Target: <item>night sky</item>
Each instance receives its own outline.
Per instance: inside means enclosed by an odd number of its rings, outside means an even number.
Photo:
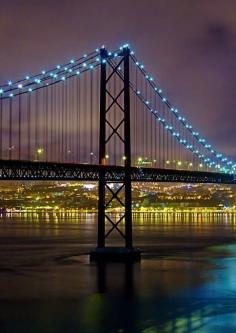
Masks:
[[[77,57],[104,44],[112,49],[128,41],[136,52],[137,57],[146,65],[146,69],[153,75],[170,101],[179,108],[187,119],[215,148],[224,153],[236,158],[235,142],[236,138],[236,132],[235,128],[236,118],[236,0],[125,0],[97,0],[92,1],[66,0],[0,0],[0,7],[0,81],[14,80],[64,62],[73,57]]]

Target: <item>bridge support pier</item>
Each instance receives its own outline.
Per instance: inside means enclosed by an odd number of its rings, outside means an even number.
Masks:
[[[117,180],[114,190],[114,182],[107,181],[105,170],[101,169],[99,176],[99,183],[98,222],[98,231],[97,248],[90,253],[90,261],[131,261],[140,260],[141,250],[133,248],[132,227],[132,199],[131,176],[131,155],[130,132],[130,88],[129,71],[130,49],[126,47],[120,51],[118,64],[113,61],[113,56],[108,53],[106,49],[102,48],[100,52],[101,60],[100,89],[100,129],[99,152],[99,165],[106,165],[107,145],[113,136],[117,135],[118,139],[122,142],[124,149],[123,161],[125,169],[125,174],[124,181]],[[117,231],[124,239],[125,243],[125,247],[106,247],[106,239],[113,231]],[[115,105],[121,110],[123,117],[119,124],[112,123],[108,116],[108,112],[116,112]],[[113,216],[107,210],[113,201],[117,201],[122,209],[121,215]],[[117,76],[123,84],[118,92],[109,90],[109,82]],[[110,230],[106,231],[106,223],[112,224]],[[107,201],[107,191],[112,197]],[[117,195],[124,191],[122,199]],[[111,128],[108,136],[107,127]],[[119,227],[124,221],[124,228]],[[117,131],[122,128],[120,133]],[[107,70],[109,65],[109,73]]]
[[[101,262],[127,262],[140,261],[141,257],[141,253],[140,249],[134,248],[129,249],[124,247],[105,247],[101,248],[97,247],[95,250],[90,253],[90,261]]]

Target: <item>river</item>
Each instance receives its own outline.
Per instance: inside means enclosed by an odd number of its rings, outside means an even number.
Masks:
[[[104,265],[89,263],[88,254],[96,245],[96,214],[35,214],[6,214],[0,217],[0,332],[61,333],[79,332],[83,333],[138,332],[148,333],[165,332],[236,332],[236,215],[230,214],[138,214],[134,216],[133,231],[135,245],[143,250],[141,262],[133,264],[111,263]],[[121,245],[119,237],[115,233],[111,240],[113,245]]]

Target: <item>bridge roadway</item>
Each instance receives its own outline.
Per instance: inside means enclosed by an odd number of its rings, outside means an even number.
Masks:
[[[100,172],[104,172],[106,180],[113,182],[123,181],[125,177],[125,168],[121,166],[107,166],[84,164],[58,163],[49,162],[5,160],[0,160],[0,180],[59,180],[63,181],[67,180],[86,181],[98,181]],[[236,184],[236,175],[210,172],[177,170],[169,169],[148,168],[136,167],[132,167],[129,169],[132,182],[170,182],[193,183],[207,183],[230,184]]]

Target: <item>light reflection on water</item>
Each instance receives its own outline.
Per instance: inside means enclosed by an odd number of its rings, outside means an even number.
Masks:
[[[66,215],[58,214],[42,214],[1,216],[0,224],[0,332],[80,332],[84,333],[131,332],[151,333],[158,332],[205,332],[236,332],[236,236],[235,231],[236,223],[235,216],[231,214],[159,214],[142,214],[134,217],[134,234],[135,244],[144,250],[142,261],[133,265],[115,264],[98,265],[89,263],[86,253],[95,246],[96,236],[96,214],[71,215]],[[119,238],[113,237],[112,242],[119,245]]]

